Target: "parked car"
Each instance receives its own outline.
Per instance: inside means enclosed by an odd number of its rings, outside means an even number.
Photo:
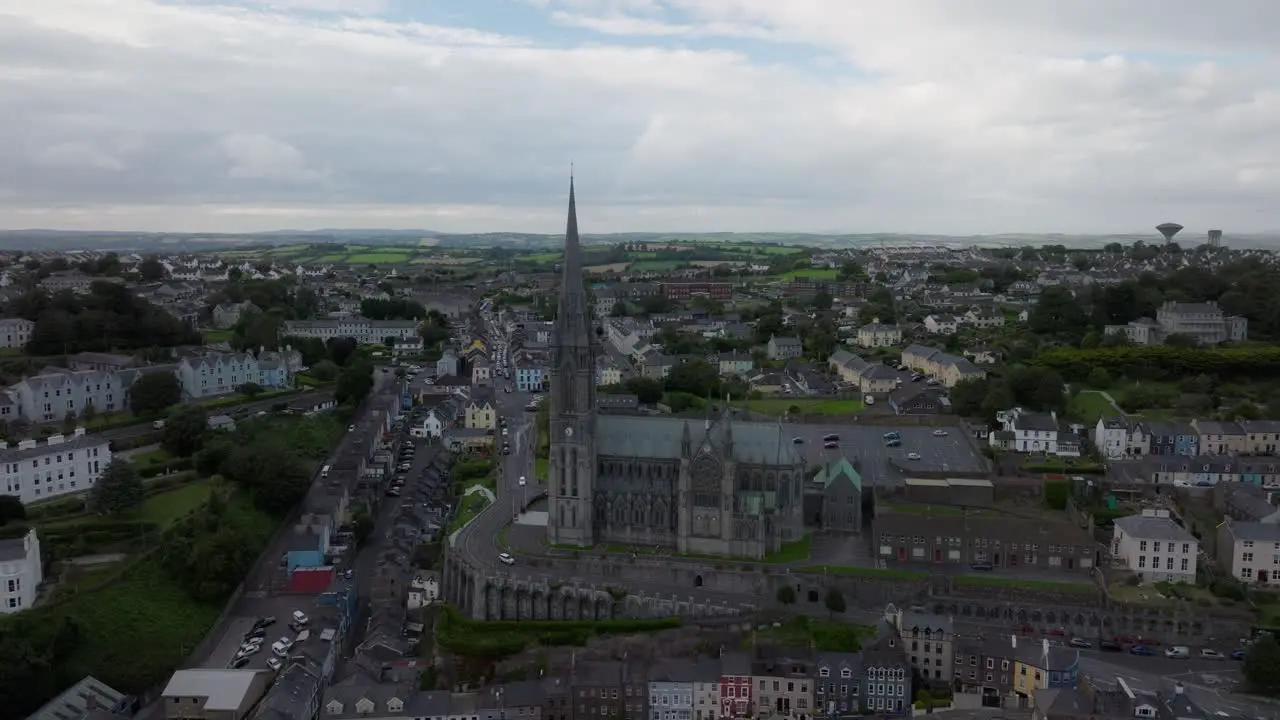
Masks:
[[[1103,640],[1100,644],[1100,649],[1104,651],[1113,652],[1120,652],[1123,650],[1123,646],[1119,643],[1112,640]]]
[[[1212,660],[1221,660],[1225,659],[1222,653],[1213,649],[1205,648],[1200,650],[1200,655],[1201,659]]]
[[[1151,656],[1155,654],[1149,647],[1142,645],[1134,645],[1129,648],[1129,653],[1138,656]]]

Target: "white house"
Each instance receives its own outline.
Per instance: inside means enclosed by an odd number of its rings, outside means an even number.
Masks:
[[[1217,541],[1217,559],[1219,564],[1229,569],[1232,575],[1242,582],[1261,585],[1280,585],[1280,522],[1236,522],[1229,519],[1218,526]]]
[[[1125,418],[1115,417],[1104,417],[1099,419],[1094,429],[1093,440],[1095,446],[1103,456],[1109,459],[1125,458],[1128,454],[1129,423]]]
[[[0,319],[0,348],[9,349],[23,349],[30,340],[35,326],[33,321],[18,317]]]
[[[418,609],[438,601],[440,596],[439,579],[433,575],[415,577],[411,582],[409,591],[407,595],[407,609],[412,610]]]
[[[8,443],[0,442],[0,484],[4,494],[13,495],[25,504],[58,496],[90,490],[112,457],[109,440],[97,435],[87,435],[83,428],[77,428],[70,438],[60,434],[51,435],[43,446],[33,439],[21,441],[16,447],[9,447]]]
[[[1112,546],[1112,557],[1123,559],[1129,569],[1135,573],[1145,582],[1176,582],[1195,583],[1199,548],[1198,540],[1169,517],[1166,511],[1144,511],[1142,515],[1119,518],[1114,523]]]
[[[40,545],[36,531],[31,528],[24,537],[8,539],[0,539],[0,614],[12,614],[31,608],[34,604],[37,589],[43,578]]]
[[[1000,429],[992,432],[989,439],[992,447],[1023,453],[1037,453],[1070,457],[1079,457],[1081,449],[1079,435],[1061,430],[1055,413],[1038,413],[1028,412],[1020,408],[997,412],[997,421],[1002,425]]]
[[[959,324],[958,320],[955,316],[949,315],[931,315],[925,317],[923,323],[927,331],[932,334],[939,334],[948,335],[957,333]]]

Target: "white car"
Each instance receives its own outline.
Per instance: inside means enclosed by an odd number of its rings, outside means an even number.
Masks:
[[[1205,648],[1200,651],[1200,658],[1208,660],[1223,660],[1224,656],[1222,653],[1216,650]]]
[[[292,614],[293,621],[300,625],[306,625],[310,622],[308,616],[303,612],[299,610],[295,610]]]
[[[920,454],[913,452],[907,454],[907,458],[910,460],[920,460],[921,458]]]
[[[948,431],[943,429],[935,429],[932,434],[936,437],[943,437],[948,435]]]
[[[277,671],[281,669],[283,663],[279,658],[273,657],[267,660],[267,667],[273,671]]]
[[[526,485],[526,477],[524,476],[520,476],[518,481],[518,485],[522,487]]]
[[[499,561],[506,565],[510,566],[515,564],[515,559],[509,554],[505,553],[501,553],[498,557]]]

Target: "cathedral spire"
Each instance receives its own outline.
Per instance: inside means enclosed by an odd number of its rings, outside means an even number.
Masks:
[[[564,245],[564,254],[557,323],[562,346],[582,346],[591,342],[591,311],[588,305],[583,280],[582,257],[579,238],[574,181],[571,174],[569,203]]]

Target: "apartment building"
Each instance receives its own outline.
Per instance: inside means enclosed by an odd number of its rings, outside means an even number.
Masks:
[[[859,327],[856,332],[855,341],[858,346],[865,348],[890,347],[901,344],[903,336],[901,328],[895,325],[887,325],[879,323],[877,319],[870,324]]]
[[[101,436],[86,434],[83,428],[77,428],[71,438],[58,434],[49,436],[43,445],[36,440],[23,440],[12,448],[5,442],[0,442],[0,484],[6,494],[15,496],[25,504],[54,497],[90,490],[112,458],[109,441]]]
[[[753,699],[755,710],[752,714],[758,718],[769,718],[793,720],[804,720],[813,715],[813,664],[811,659],[781,656],[755,661],[752,666]]]
[[[31,338],[36,323],[24,318],[15,317],[13,318],[0,318],[0,348],[7,349],[23,349]]]
[[[905,348],[901,356],[902,363],[912,370],[936,378],[946,387],[950,388],[962,381],[972,379],[980,379],[986,376],[985,371],[978,367],[971,361],[965,358],[949,354],[935,348],[912,344]]]
[[[798,358],[803,355],[803,345],[801,341],[798,337],[784,337],[772,336],[769,340],[766,347],[767,357],[772,360],[784,360]]]
[[[813,664],[814,670],[814,693],[813,714],[817,717],[833,719],[858,714],[861,708],[861,688],[865,672],[862,656],[856,653],[820,653]]]
[[[264,352],[256,358],[252,353],[237,353],[217,354],[181,359],[177,366],[177,373],[185,398],[197,399],[234,393],[239,388],[247,384],[255,384],[267,389],[284,389],[291,386],[290,375],[286,362],[275,353]]]
[[[754,715],[754,709],[752,665],[750,656],[745,653],[733,651],[721,654],[720,699],[720,719],[736,718],[745,718]]]
[[[1245,583],[1271,586],[1280,585],[1280,522],[1238,522],[1228,518],[1219,525],[1217,531],[1216,553],[1219,566],[1225,568],[1236,578]]]
[[[1203,345],[1214,345],[1230,341],[1247,341],[1247,319],[1239,316],[1227,316],[1215,302],[1197,303],[1180,303],[1167,301],[1157,310],[1156,321],[1164,338],[1174,334],[1190,336]]]
[[[1144,433],[1142,424],[1123,417],[1104,417],[1099,419],[1093,430],[1093,441],[1096,448],[1108,459],[1120,459],[1146,455],[1150,449],[1149,439]]]
[[[490,431],[497,428],[497,407],[492,387],[477,387],[472,389],[470,398],[465,407],[465,428]]]
[[[957,693],[981,695],[983,707],[1000,707],[1016,697],[1014,690],[1014,675],[1016,660],[1017,636],[1010,635],[985,637],[973,636],[957,637],[954,642],[953,684]]]
[[[912,666],[922,678],[939,687],[949,687],[953,676],[954,641],[955,635],[952,619],[905,612],[899,609],[888,619],[898,634],[901,648],[908,658]]]
[[[1195,583],[1199,548],[1198,540],[1166,514],[1159,516],[1147,512],[1141,515],[1119,518],[1113,523],[1112,556],[1125,560],[1126,566],[1145,582],[1176,582]]]
[[[377,345],[384,344],[388,338],[399,340],[408,339],[419,334],[420,322],[416,320],[393,320],[381,321],[358,318],[348,319],[286,321],[282,335],[328,340],[335,338],[353,338],[361,345]]]
[[[43,579],[43,570],[40,545],[36,529],[30,529],[23,537],[0,539],[0,614],[13,614],[33,607],[36,599],[37,590]]]
[[[963,565],[984,564],[999,568],[1036,568],[1073,573],[1088,573],[1097,560],[1093,542],[1087,533],[1071,523],[995,515],[958,514],[935,514],[886,510],[879,510],[872,523],[877,557],[890,563],[899,562]]]

